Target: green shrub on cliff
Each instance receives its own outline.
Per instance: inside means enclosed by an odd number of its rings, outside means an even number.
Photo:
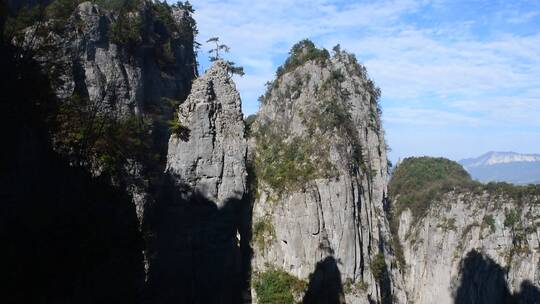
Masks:
[[[103,100],[92,102],[87,98],[83,98],[74,94],[70,99],[61,104],[58,110],[51,119],[54,120],[54,141],[56,150],[70,159],[72,164],[86,167],[94,171],[103,173],[115,178],[121,178],[126,175],[134,161],[147,163],[152,160],[150,130],[151,126],[148,121],[134,114],[122,117],[117,116],[114,109]]]
[[[257,171],[257,176],[262,180],[269,184],[271,188],[279,192],[295,189],[306,182],[315,178],[317,171],[315,164],[311,161],[309,150],[311,150],[310,143],[306,140],[299,138],[286,142],[277,135],[270,135],[258,137],[257,157],[255,163]]]
[[[532,196],[540,196],[540,185],[519,186],[506,183],[494,183],[482,184],[471,179],[469,174],[465,171],[461,165],[455,162],[444,158],[422,157],[411,157],[404,160],[396,169],[389,184],[389,193],[394,203],[392,212],[394,216],[398,216],[405,209],[410,208],[415,219],[419,219],[427,212],[431,205],[441,199],[442,195],[453,190],[466,191],[470,191],[477,194],[485,192],[491,195],[502,196],[513,200],[517,206],[523,204],[524,199],[528,199]],[[513,221],[509,219],[509,224]]]
[[[331,176],[335,167],[329,162],[328,151],[322,143],[323,138],[311,138],[295,137],[288,140],[283,139],[287,137],[285,133],[271,130],[267,127],[261,127],[255,136],[257,140],[257,145],[254,164],[256,173],[259,180],[263,181],[273,189],[279,196],[284,193],[300,189],[309,182],[318,178]]]
[[[302,65],[307,62],[313,60],[320,64],[324,64],[330,57],[329,52],[325,49],[318,49],[310,39],[304,39],[294,45],[289,53],[289,57],[288,57],[283,65],[278,68],[276,73],[278,78],[284,74],[293,70],[297,67]]]
[[[275,230],[270,217],[265,217],[260,219],[254,223],[253,227],[252,238],[254,242],[257,246],[260,251],[264,251],[268,242],[272,242],[275,238]]]
[[[493,232],[497,231],[496,230],[495,220],[492,215],[485,215],[483,219],[483,224],[490,227],[491,231]]]
[[[386,271],[386,266],[385,259],[383,254],[379,252],[373,258],[370,264],[370,268],[373,274],[374,278],[378,281],[379,281],[384,278],[385,273],[387,270]]]
[[[169,121],[169,129],[170,133],[183,141],[188,141],[189,139],[190,133],[190,129],[187,127],[181,124],[179,120],[176,117]]]
[[[120,14],[116,20],[110,24],[108,35],[111,42],[115,44],[120,45],[134,47],[142,43],[142,36],[141,34],[143,25],[143,21],[140,16],[136,15],[131,16],[127,14]]]
[[[516,210],[512,209],[505,214],[504,226],[507,227],[513,228],[518,224],[520,220],[520,216],[518,212]]]
[[[274,304],[278,303],[283,304],[296,304],[295,295],[300,293],[305,290],[307,286],[306,282],[295,277],[282,270],[273,269],[257,274],[255,277],[253,285],[257,295],[257,302],[260,304]]]

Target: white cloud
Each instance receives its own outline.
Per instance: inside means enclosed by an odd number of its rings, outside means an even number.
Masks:
[[[446,111],[428,109],[405,107],[393,107],[385,112],[383,120],[385,122],[397,124],[415,125],[432,127],[433,126],[446,126],[454,124],[469,126],[478,126],[484,123],[480,119],[460,113],[454,113]]]
[[[205,41],[212,36],[219,36],[222,42],[232,47],[230,57],[236,62],[244,66],[247,72],[245,77],[236,81],[244,99],[244,104],[255,103],[253,96],[258,96],[264,92],[264,83],[273,79],[276,66],[282,63],[274,62],[276,57],[281,58],[286,54],[294,43],[306,37],[315,38],[362,28],[368,29],[375,26],[382,27],[389,23],[393,23],[397,21],[401,13],[417,9],[421,3],[413,0],[395,1],[382,1],[371,3],[340,4],[335,2],[322,0],[314,1],[303,0],[297,1],[252,1],[244,0],[222,1],[205,0],[195,3],[196,12],[195,17],[198,23],[200,41]],[[203,55],[207,52],[209,46],[203,45],[202,50]],[[246,106],[252,110],[256,107]]]
[[[540,15],[540,12],[538,11],[533,11],[523,14],[516,14],[516,15],[512,17],[507,19],[507,22],[514,24],[521,24],[526,23],[530,21]]]

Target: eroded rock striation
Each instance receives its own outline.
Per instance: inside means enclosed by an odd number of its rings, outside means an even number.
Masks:
[[[365,68],[358,64],[354,56],[336,48],[332,57],[326,50],[317,49],[310,41],[302,41],[293,47],[290,58],[277,72],[278,76],[261,100],[261,108],[251,129],[252,136],[250,152],[256,177],[253,212],[253,246],[255,252],[253,262],[255,293],[264,291],[256,286],[264,286],[265,272],[284,271],[306,285],[294,292],[297,300],[306,295],[305,301],[319,298],[312,289],[321,284],[317,275],[336,278],[337,282],[326,282],[323,286],[337,286],[333,290],[340,302],[367,303],[371,300],[387,303],[395,299],[402,302],[404,298],[389,242],[390,236],[388,223],[383,209],[386,197],[387,169],[386,146],[380,119],[380,110],[377,102],[380,92],[368,78]]]
[[[177,176],[181,182],[193,190],[201,193],[222,207],[227,200],[233,199],[242,199],[246,192],[246,180],[247,174],[246,165],[247,143],[244,137],[244,124],[240,96],[228,72],[228,65],[223,61],[216,61],[204,75],[196,80],[193,84],[191,93],[185,102],[179,107],[178,114],[179,131],[170,138],[167,159],[167,172]]]
[[[166,171],[160,195],[156,201],[151,230],[157,232],[151,251],[149,288],[153,303],[241,303],[249,269],[241,261],[249,261],[248,232],[244,227],[246,204],[246,165],[247,143],[244,137],[244,127],[240,97],[228,71],[229,66],[223,61],[217,61],[199,78],[194,81],[191,93],[185,102],[179,106],[176,126],[169,142]]]

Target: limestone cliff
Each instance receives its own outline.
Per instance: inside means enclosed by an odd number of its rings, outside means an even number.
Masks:
[[[240,97],[228,72],[229,66],[223,61],[217,61],[199,78],[194,81],[191,93],[185,102],[179,106],[174,132],[169,141],[166,171],[160,194],[152,211],[151,230],[157,233],[151,249],[149,288],[153,303],[241,303],[248,270],[242,261],[249,261],[248,235],[244,227],[246,203],[246,163],[247,145],[244,135],[244,127]]]
[[[400,210],[397,217],[398,235],[403,246],[404,274],[409,303],[537,303],[540,299],[539,229],[540,217],[540,191],[536,186],[520,187],[503,184],[482,185],[472,181],[464,170],[460,168],[462,177],[456,178],[455,172],[447,172],[443,175],[434,167],[442,163],[452,166],[449,162],[440,159],[422,167],[423,174],[410,183],[404,184],[403,171],[420,173],[416,169],[430,161],[426,158],[406,159],[396,170],[391,186],[395,195],[394,204]],[[410,193],[403,188],[414,189],[413,182],[423,188],[415,190],[415,200],[410,200]],[[424,194],[431,189],[431,193],[424,200]],[[423,201],[421,206],[417,201]]]
[[[148,113],[151,107],[162,103],[162,98],[183,99],[189,93],[191,82],[196,74],[196,63],[193,47],[194,31],[184,28],[187,24],[193,27],[190,12],[174,6],[166,6],[164,13],[158,11],[150,2],[142,1],[136,6],[124,9],[120,12],[105,8],[95,3],[89,1],[80,3],[69,16],[56,17],[55,14],[42,25],[49,32],[45,34],[40,32],[40,25],[29,28],[27,37],[32,39],[30,47],[39,48],[46,46],[59,54],[41,53],[43,59],[62,67],[64,71],[49,71],[60,73],[58,77],[62,80],[57,89],[59,98],[68,98],[75,94],[88,98],[92,101],[113,102],[120,115],[134,113]],[[114,28],[120,28],[115,33]],[[57,20],[63,17],[68,19]]]
[[[404,297],[389,243],[389,227],[383,210],[386,197],[387,169],[386,146],[380,119],[380,110],[377,102],[380,92],[368,78],[365,68],[358,64],[354,56],[336,48],[332,57],[326,50],[317,49],[310,41],[302,41],[292,48],[290,57],[278,71],[278,78],[268,85],[268,91],[261,99],[261,108],[251,129],[252,137],[250,151],[256,179],[253,212],[253,270],[254,292],[263,292],[266,274],[281,271],[293,276],[300,282],[294,296],[298,301],[303,295],[306,304],[321,298],[321,292],[332,293],[334,298],[329,302],[367,303],[371,301],[387,303],[393,300],[403,301]],[[334,278],[335,282],[330,282],[327,278]],[[301,283],[309,281],[309,286]]]
[[[216,61],[205,74],[194,82],[191,93],[185,102],[179,107],[178,114],[179,128],[184,128],[170,138],[168,151],[167,172],[178,176],[180,181],[190,188],[203,194],[208,198],[216,202],[221,208],[227,199],[242,199],[246,191],[246,163],[247,145],[244,135],[244,127],[240,96],[228,72],[228,65],[223,61]]]
[[[188,7],[174,6],[142,0],[126,2],[122,5],[107,2],[73,1],[55,2],[44,8],[44,17],[26,30],[24,39],[13,39],[40,62],[52,80],[56,94],[61,103],[57,118],[59,127],[53,135],[56,150],[70,158],[73,163],[87,167],[94,175],[111,175],[114,183],[128,189],[133,197],[139,219],[142,224],[145,205],[152,200],[150,193],[152,178],[163,171],[169,133],[166,121],[172,117],[174,107],[187,97],[193,79],[197,74],[194,47],[195,24]],[[110,133],[117,133],[116,139],[106,139]]]
[[[81,167],[93,176],[108,179],[111,186],[127,192],[135,208],[142,237],[146,272],[148,272],[148,256],[149,244],[156,232],[150,231],[145,218],[159,191],[165,165],[169,132],[168,120],[172,119],[174,110],[189,94],[191,83],[197,74],[194,46],[196,26],[191,14],[193,10],[189,4],[178,3],[174,5],[146,0],[124,1],[86,1],[75,0],[39,2],[48,6],[34,6],[32,24],[15,32],[10,40],[20,51],[19,57],[28,57],[40,63],[49,80],[59,105],[45,118],[51,125],[50,135],[54,149],[74,167]]]

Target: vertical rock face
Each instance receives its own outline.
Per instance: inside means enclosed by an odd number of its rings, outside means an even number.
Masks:
[[[246,161],[247,145],[244,135],[244,125],[240,97],[227,70],[227,64],[222,61],[216,61],[205,74],[194,82],[191,93],[185,102],[179,107],[178,118],[180,126],[184,128],[184,134],[177,134],[172,136],[169,142],[167,166],[167,172],[179,177],[182,183],[201,193],[222,207],[225,201],[233,198],[241,200],[246,191]]]
[[[538,303],[540,296],[539,232],[538,225],[540,217],[539,196],[529,196],[522,199],[523,205],[509,195],[484,193],[476,194],[468,192],[451,192],[444,195],[440,201],[428,211],[427,215],[418,221],[414,221],[411,211],[407,210],[402,213],[399,220],[399,237],[403,245],[404,258],[407,264],[405,278],[409,300],[418,303]]]
[[[246,161],[247,145],[244,135],[244,127],[240,97],[228,72],[228,65],[218,60],[204,75],[194,81],[191,94],[178,110],[178,123],[169,142],[166,172],[161,194],[156,201],[152,231],[156,233],[151,255],[149,287],[153,303],[241,303],[246,271],[241,261],[247,259],[244,246],[247,236],[242,228],[242,212],[247,206],[244,199],[246,192]]]
[[[348,303],[388,302],[393,299],[404,300],[404,295],[399,288],[401,283],[395,265],[388,243],[389,230],[383,209],[386,195],[387,171],[386,147],[377,102],[379,91],[367,77],[365,69],[357,63],[354,56],[337,49],[332,57],[324,50],[317,50],[310,41],[304,41],[293,47],[290,58],[278,71],[278,77],[269,87],[253,127],[252,154],[257,181],[253,213],[253,245],[255,253],[253,264],[255,283],[259,274],[274,269],[279,269],[306,281],[316,282],[321,265],[329,264],[328,258],[335,262],[325,271],[334,273],[337,265],[339,282],[331,283],[339,286],[335,291],[343,301],[345,296]],[[316,299],[312,290],[307,290],[305,300]]]
[[[92,115],[99,115],[109,122],[126,120],[135,117],[141,121],[149,122],[152,143],[146,143],[152,151],[147,151],[146,159],[152,159],[156,153],[161,160],[150,164],[139,160],[130,160],[131,168],[124,178],[127,189],[132,195],[141,224],[146,204],[153,199],[149,196],[150,179],[147,175],[156,175],[163,171],[168,137],[167,128],[162,121],[169,119],[173,113],[170,103],[179,103],[187,97],[193,80],[196,75],[196,56],[193,49],[194,39],[194,22],[189,11],[174,6],[165,8],[163,4],[155,4],[148,1],[141,1],[128,13],[105,9],[92,2],[84,2],[78,5],[72,14],[61,21],[52,21],[27,29],[26,41],[27,47],[34,48],[45,67],[54,66],[49,72],[59,80],[55,85],[56,94],[63,103],[67,104],[83,100],[85,105],[77,105],[81,108],[87,107]],[[88,165],[96,176],[101,174],[102,164],[95,160],[96,164]],[[113,27],[121,28],[120,33],[113,34]],[[158,13],[158,5],[168,11]],[[61,29],[56,29],[54,24],[62,24]]]
[[[149,108],[162,102],[161,98],[183,99],[189,92],[191,82],[195,75],[195,56],[193,50],[193,33],[163,32],[158,25],[157,16],[149,10],[148,4],[144,4],[134,15],[142,19],[140,45],[133,48],[119,44],[111,38],[110,27],[119,17],[91,2],[82,2],[67,21],[63,32],[59,35],[53,32],[49,38],[62,52],[59,59],[64,63],[65,70],[62,75],[63,83],[57,90],[60,98],[67,98],[75,94],[87,97],[92,101],[114,102],[117,111],[124,114],[147,112]],[[170,36],[171,60],[165,64],[160,56],[161,48],[160,42],[164,36]],[[188,12],[173,7],[174,21],[179,24],[186,18],[191,18]],[[137,25],[127,23],[122,25],[128,27]]]
[[[42,58],[46,61],[54,61],[64,69],[59,71],[62,82],[56,89],[59,97],[63,99],[76,95],[105,103],[114,103],[115,110],[120,116],[135,113],[143,114],[149,111],[151,107],[159,105],[163,98],[184,99],[189,92],[191,82],[196,74],[196,63],[193,48],[193,32],[176,32],[180,29],[164,29],[160,18],[152,9],[151,3],[143,2],[139,8],[131,13],[132,23],[123,20],[114,12],[106,10],[91,2],[82,2],[65,22],[61,31],[50,30],[47,36],[38,36],[37,42],[33,43],[37,48],[47,46],[59,52]],[[137,36],[131,42],[117,41],[118,37],[113,37],[110,29],[114,22],[124,22],[118,25],[131,28]],[[171,7],[171,16],[178,27],[192,17],[188,12],[179,8]],[[29,35],[32,39],[35,27],[29,30]]]
[[[124,4],[121,9],[114,9],[120,2],[110,3],[102,2],[102,6],[92,2],[62,2],[63,16],[51,9],[54,13],[45,20],[25,29],[25,37],[12,40],[33,55],[53,81],[53,88],[60,105],[56,117],[63,127],[52,132],[54,148],[73,164],[83,167],[96,177],[101,176],[128,193],[134,205],[139,223],[139,230],[146,238],[153,234],[145,228],[145,218],[148,208],[154,201],[165,164],[169,132],[166,123],[173,115],[174,107],[186,98],[197,73],[194,46],[195,25],[189,6],[177,5],[170,6],[165,3],[142,0]],[[118,142],[107,139],[110,134],[124,133],[120,137],[126,141]],[[145,253],[145,266],[148,272],[147,257]],[[73,5],[73,12],[68,12],[69,5]],[[122,147],[131,142],[134,146]]]

